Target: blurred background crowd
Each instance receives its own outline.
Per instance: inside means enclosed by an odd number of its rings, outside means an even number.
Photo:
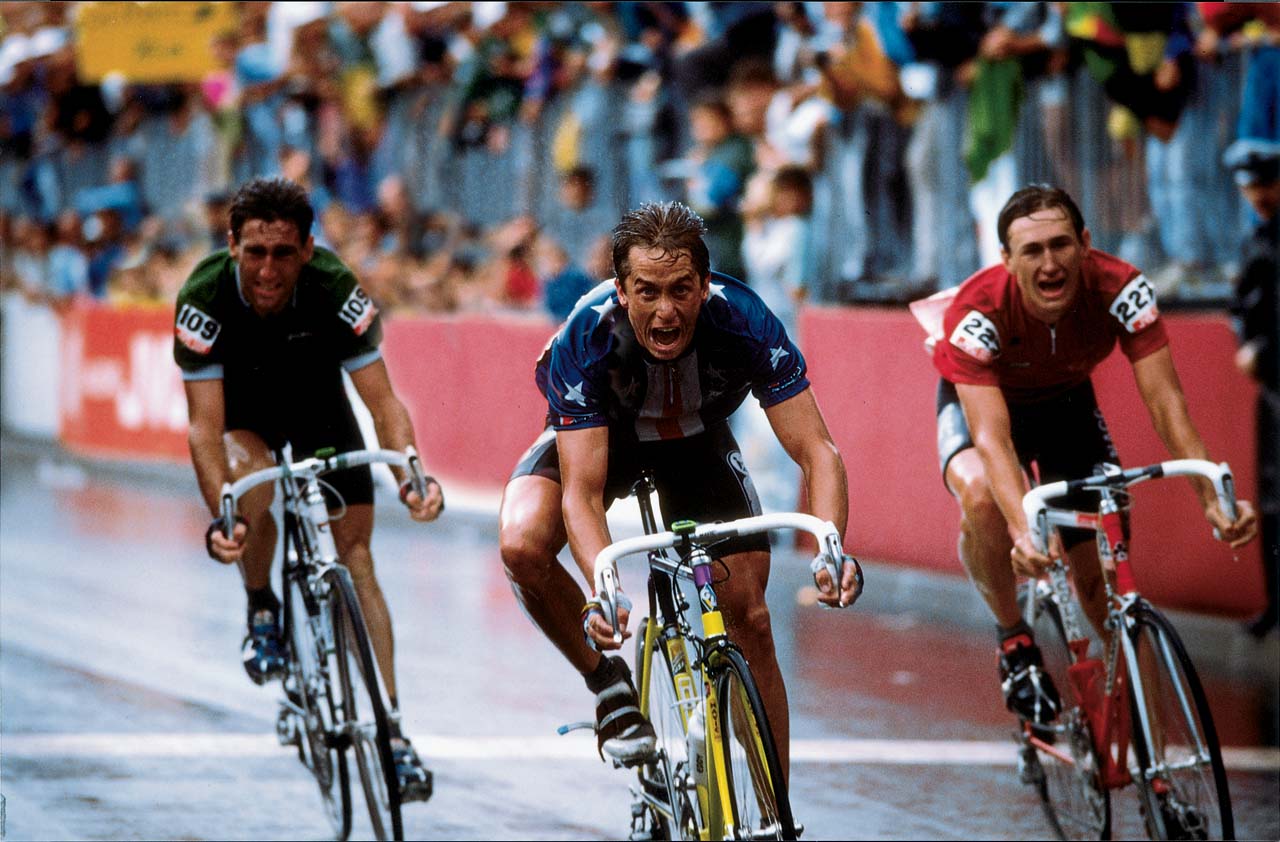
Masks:
[[[707,221],[714,268],[745,278],[790,322],[797,301],[898,303],[956,283],[999,256],[993,224],[1000,204],[1018,185],[1043,179],[1067,188],[1081,203],[1096,246],[1136,263],[1157,283],[1164,303],[1225,304],[1243,243],[1255,221],[1222,162],[1231,144],[1280,143],[1280,3],[241,2],[224,4],[225,23],[209,41],[210,68],[197,78],[141,82],[119,73],[86,74],[85,52],[102,46],[90,21],[115,3],[3,2],[0,16],[0,283],[59,308],[80,295],[117,302],[169,304],[198,257],[225,244],[227,204],[237,185],[255,175],[284,175],[309,187],[317,213],[315,240],[339,253],[386,312],[531,311],[562,317],[592,281],[611,276],[607,233],[624,210],[646,200],[682,199]]]

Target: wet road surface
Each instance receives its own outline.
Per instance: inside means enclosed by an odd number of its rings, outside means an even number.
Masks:
[[[256,687],[245,678],[238,658],[244,606],[237,574],[206,559],[200,540],[207,522],[191,478],[183,471],[104,471],[3,442],[0,482],[0,781],[7,839],[310,839],[329,835],[313,782],[273,734],[278,686]],[[1049,838],[1035,795],[1016,781],[1011,720],[999,702],[990,629],[966,583],[868,562],[868,594],[853,611],[827,612],[802,604],[808,565],[792,556],[777,559],[769,594],[777,646],[792,705],[792,802],[809,839]],[[591,700],[575,674],[521,613],[501,572],[491,519],[453,511],[439,524],[415,525],[395,507],[380,507],[373,551],[398,634],[397,661],[405,728],[435,773],[436,797],[404,808],[408,838],[626,838],[631,774],[602,765],[585,732],[558,737],[556,726],[591,716]],[[1255,644],[1226,622],[1178,617],[1208,688],[1226,751],[1239,837],[1280,839],[1280,755],[1275,752],[1278,640]],[[1136,801],[1126,792],[1114,804],[1117,837],[1140,836]],[[640,566],[623,561],[622,576],[640,593]]]

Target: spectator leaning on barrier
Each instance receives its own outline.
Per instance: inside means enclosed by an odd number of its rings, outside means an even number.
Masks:
[[[1280,462],[1280,294],[1280,143],[1260,144],[1256,142],[1238,142],[1228,149],[1224,160],[1240,189],[1261,220],[1244,246],[1233,309],[1238,321],[1241,345],[1235,359],[1240,371],[1259,382],[1260,390],[1256,409],[1257,461],[1264,575],[1267,594],[1267,608],[1249,626],[1249,631],[1260,638],[1277,626],[1280,614]]]

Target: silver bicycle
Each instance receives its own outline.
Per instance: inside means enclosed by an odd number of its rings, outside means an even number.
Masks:
[[[257,471],[223,487],[221,495],[222,530],[229,538],[235,521],[237,501],[254,486],[277,482],[283,513],[283,627],[288,663],[276,729],[282,745],[295,745],[300,760],[315,778],[335,839],[346,840],[352,827],[352,803],[347,749],[351,749],[376,839],[403,839],[400,795],[390,741],[392,715],[351,576],[339,557],[331,528],[331,516],[322,489],[322,474],[351,467],[382,463],[406,468],[415,491],[425,496],[427,479],[415,450],[366,449],[337,454],[331,449],[320,450],[314,456],[294,462],[288,444],[277,454],[279,465]]]

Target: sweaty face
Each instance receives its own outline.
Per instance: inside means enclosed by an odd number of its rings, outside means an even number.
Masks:
[[[632,247],[629,256],[630,271],[628,278],[615,281],[620,303],[626,310],[635,334],[642,346],[657,360],[674,360],[687,349],[693,338],[700,309],[708,294],[708,279],[698,275],[687,252],[679,252],[675,258],[663,250]]]
[[[1027,216],[1016,218],[1009,226],[1007,236],[1009,247],[1002,251],[1005,267],[1016,280],[1027,308],[1039,320],[1053,324],[1068,311],[1079,293],[1083,259],[1090,246],[1090,234],[1086,228],[1078,238],[1066,212],[1062,208],[1052,207],[1035,211]]]
[[[229,249],[239,267],[241,290],[254,312],[261,316],[273,314],[282,311],[292,295],[302,268],[311,257],[313,249],[313,239],[308,235],[304,242],[293,222],[280,220],[272,221],[250,219],[243,224],[238,242],[229,234]]]

